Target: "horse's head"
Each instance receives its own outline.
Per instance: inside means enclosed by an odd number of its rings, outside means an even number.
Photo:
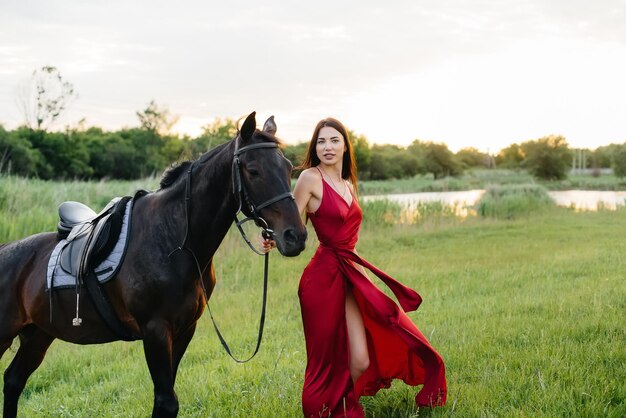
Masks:
[[[235,156],[238,161],[242,191],[244,201],[241,208],[246,216],[256,217],[257,224],[266,222],[269,229],[273,231],[273,237],[281,254],[288,256],[296,256],[304,249],[307,233],[290,190],[290,181],[292,169],[292,165],[283,155],[278,146],[278,141],[275,135],[277,128],[272,116],[265,123],[262,130],[256,129],[255,111],[245,119],[240,131]]]

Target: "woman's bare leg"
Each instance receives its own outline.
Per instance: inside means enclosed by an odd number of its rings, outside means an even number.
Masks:
[[[353,382],[356,382],[359,377],[369,366],[369,357],[365,330],[362,317],[356,301],[350,289],[346,293],[346,321],[349,340],[350,356],[350,370]]]

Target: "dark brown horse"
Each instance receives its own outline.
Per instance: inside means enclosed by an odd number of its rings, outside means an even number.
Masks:
[[[206,304],[203,283],[209,298],[215,283],[212,258],[232,223],[241,199],[263,207],[262,201],[271,203],[258,211],[273,232],[273,237],[281,254],[288,256],[298,255],[305,247],[306,233],[293,198],[274,199],[289,193],[291,166],[276,147],[256,144],[276,143],[274,119],[269,118],[261,131],[256,129],[255,113],[247,117],[235,139],[208,152],[195,161],[183,163],[165,174],[159,190],[138,199],[133,206],[133,222],[127,254],[116,278],[106,283],[104,288],[118,317],[129,330],[143,340],[145,356],[154,386],[153,417],[176,417],[179,406],[174,387],[178,367]],[[103,322],[88,297],[81,297],[82,327],[71,326],[76,307],[74,290],[55,290],[52,299],[54,316],[51,322],[49,298],[46,291],[46,271],[48,258],[58,239],[54,233],[42,233],[0,246],[0,358],[18,336],[20,341],[19,349],[4,375],[4,417],[16,417],[19,397],[29,377],[41,363],[49,346],[55,338],[78,344],[98,344],[120,339]],[[245,197],[234,191],[234,172],[239,173]],[[234,169],[235,153],[242,170]],[[250,215],[249,205],[243,203],[243,213]],[[182,251],[173,251],[186,242]],[[198,271],[204,267],[206,272],[202,276]],[[246,152],[237,152],[247,146]]]

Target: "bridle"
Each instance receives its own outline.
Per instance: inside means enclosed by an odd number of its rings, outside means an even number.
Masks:
[[[252,220],[261,228],[263,237],[268,240],[274,236],[274,232],[260,215],[260,210],[287,198],[294,199],[293,194],[288,190],[257,205],[253,202],[242,178],[242,171],[240,155],[250,150],[261,149],[278,148],[278,144],[274,142],[265,142],[249,145],[239,148],[240,133],[235,139],[235,148],[232,165],[233,192],[238,198],[238,208],[235,214],[235,223],[243,239],[256,254],[264,256],[264,268],[263,291],[262,310],[259,325],[258,337],[256,347],[251,356],[245,360],[240,360],[233,356],[229,347],[218,328],[210,308],[208,294],[203,279],[203,273],[205,269],[201,269],[198,259],[193,250],[187,246],[189,236],[191,204],[191,179],[194,166],[206,162],[206,157],[195,161],[190,166],[187,173],[185,197],[186,229],[185,236],[182,244],[170,253],[169,257],[177,251],[186,251],[191,254],[195,262],[199,275],[200,282],[204,293],[207,308],[214,327],[220,341],[225,350],[236,363],[245,363],[251,360],[257,353],[260,347],[264,326],[266,309],[269,263],[269,252],[265,253],[258,250],[253,246],[242,227],[244,223]],[[242,210],[244,202],[250,214],[239,222],[238,215]]]
[[[260,215],[259,211],[281,200],[288,198],[295,200],[293,195],[290,190],[269,199],[259,205],[255,205],[246,189],[242,180],[242,170],[239,156],[248,151],[256,149],[271,148],[278,148],[277,144],[273,142],[266,142],[248,145],[238,149],[239,135],[236,139],[236,144],[233,159],[233,190],[239,197],[239,206],[236,212],[235,219],[236,225],[242,236],[245,241],[252,250],[259,255],[267,255],[267,253],[260,252],[253,246],[241,226],[249,221],[253,220],[257,226],[261,228],[264,238],[268,239],[273,237],[274,231],[269,228],[267,223]],[[242,210],[242,205],[245,203],[251,215],[239,221],[237,216]]]

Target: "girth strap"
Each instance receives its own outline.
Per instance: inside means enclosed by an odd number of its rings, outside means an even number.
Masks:
[[[141,337],[135,334],[126,327],[120,320],[114,311],[110,301],[106,294],[104,292],[92,268],[90,269],[87,274],[83,276],[83,281],[90,297],[100,316],[106,324],[117,337],[125,341],[134,341],[140,339]]]

